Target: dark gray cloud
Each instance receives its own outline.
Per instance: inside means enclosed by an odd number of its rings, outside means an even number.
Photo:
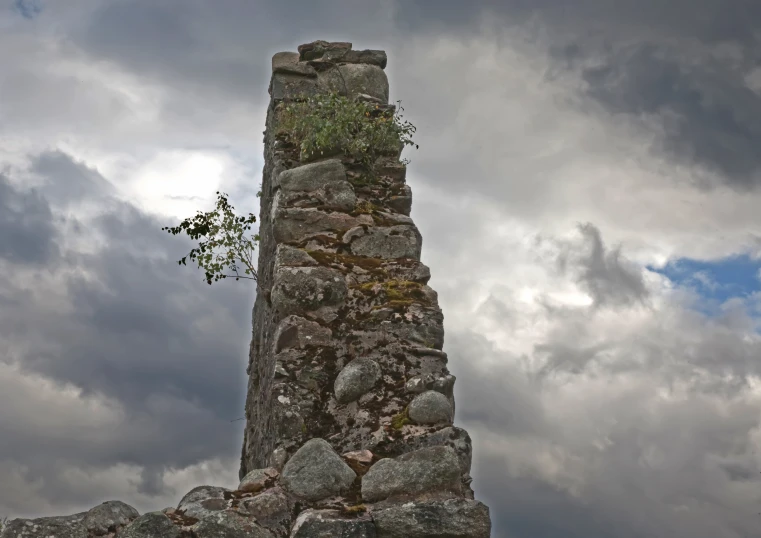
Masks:
[[[615,114],[646,115],[662,117],[666,133],[663,149],[677,155],[686,163],[696,162],[717,170],[738,188],[757,187],[761,182],[761,97],[745,85],[742,74],[718,61],[706,59],[697,64],[682,62],[665,48],[646,43],[632,46],[610,53],[600,65],[583,70],[583,78],[589,84],[588,94]]]
[[[746,497],[760,481],[756,446],[757,408],[748,385],[721,393],[697,390],[692,398],[678,398],[684,375],[671,378],[668,372],[676,361],[687,367],[700,368],[694,356],[712,353],[714,333],[697,334],[695,328],[679,331],[692,342],[691,351],[680,357],[669,346],[667,332],[676,330],[663,318],[652,323],[665,325],[663,333],[648,336],[664,349],[664,360],[637,368],[634,378],[600,368],[565,369],[541,380],[527,372],[525,358],[501,351],[481,336],[459,327],[449,333],[448,348],[462,393],[458,395],[458,417],[474,439],[474,484],[477,496],[491,505],[496,535],[502,537],[543,536],[596,536],[634,538],[664,535],[730,538],[758,532],[756,496]],[[639,336],[616,344],[616,335],[596,335],[609,343],[601,362],[617,363],[628,355],[643,356]],[[570,343],[555,352],[569,364],[575,361],[573,354],[583,353],[587,336],[581,326],[576,344]],[[742,372],[742,362],[725,356],[722,371],[709,374],[716,381],[731,371]],[[663,399],[654,395],[669,390],[676,397]]]
[[[58,252],[56,241],[57,234],[52,213],[45,199],[36,190],[25,190],[17,188],[6,175],[0,174],[0,257],[12,263],[32,264],[39,265],[51,262]]]
[[[165,102],[164,113],[172,116],[197,115],[199,104],[210,95],[245,103],[257,98],[252,89],[266,85],[271,53],[292,48],[292,43],[323,39],[351,40],[361,47],[388,48],[383,39],[383,23],[394,26],[405,36],[441,32],[451,37],[471,35],[487,13],[492,24],[529,28],[546,27],[540,46],[583,78],[588,86],[588,96],[612,112],[630,115],[654,114],[665,130],[665,137],[654,149],[676,154],[687,163],[697,162],[724,175],[727,182],[739,188],[755,187],[759,184],[761,97],[746,86],[743,78],[749,68],[761,62],[761,43],[755,34],[761,18],[761,7],[751,0],[712,0],[660,2],[656,0],[582,0],[571,7],[557,0],[535,2],[483,0],[475,3],[441,2],[433,9],[425,2],[384,3],[368,0],[351,4],[334,0],[307,14],[302,6],[279,2],[227,2],[224,10],[199,2],[118,1],[100,4],[69,38],[91,57],[111,61],[137,75],[176,87],[181,98]],[[699,48],[731,43],[739,48],[739,58],[729,62]],[[252,21],[268,20],[251,32]]]
[[[473,424],[477,423],[506,435],[542,435],[547,433],[548,422],[540,398],[539,385],[535,384],[535,380],[514,368],[501,368],[501,375],[495,378],[490,368],[479,366],[480,361],[496,355],[493,345],[481,336],[467,331],[455,330],[448,338],[447,346],[453,358],[450,369],[457,378],[455,389],[456,402],[458,402],[457,417],[465,423]],[[520,357],[502,354],[500,360],[518,364]],[[472,392],[476,387],[480,397],[474,397]]]
[[[560,65],[580,75],[587,85],[587,95],[613,113],[639,117],[647,115],[664,129],[666,135],[652,149],[678,156],[685,164],[698,163],[719,174],[727,184],[739,189],[757,188],[761,182],[761,95],[748,88],[745,78],[750,69],[761,65],[761,4],[752,0],[732,0],[725,2],[713,0],[678,0],[667,2],[655,0],[584,0],[571,4],[557,0],[526,2],[519,0],[485,1],[476,4],[447,2],[432,10],[425,1],[406,2],[396,14],[396,23],[408,31],[469,35],[476,31],[485,12],[505,26],[522,27]],[[716,48],[720,46],[735,48],[721,55]]]
[[[597,306],[618,305],[626,305],[647,300],[648,295],[641,269],[633,263],[625,259],[622,255],[620,246],[611,250],[605,248],[599,229],[590,223],[578,224],[578,229],[582,235],[583,241],[581,245],[575,242],[559,243],[560,249],[557,259],[557,267],[561,272],[574,274],[582,288],[589,293]]]
[[[14,6],[15,10],[22,16],[27,19],[33,19],[42,12],[42,7],[39,0],[14,0]]]
[[[99,198],[113,193],[113,187],[99,172],[88,167],[84,163],[78,162],[69,155],[59,150],[43,152],[35,157],[31,162],[30,171],[44,179],[45,183],[42,190],[47,199],[56,204],[71,204],[87,199]]]
[[[105,246],[95,254],[67,250],[52,268],[54,279],[37,283],[38,294],[31,296],[6,273],[0,284],[4,301],[17,305],[15,309],[0,309],[0,341],[21,352],[0,356],[0,360],[14,365],[29,375],[40,375],[58,385],[77,387],[83,399],[105,395],[123,409],[119,425],[99,435],[89,431],[77,439],[46,439],[46,432],[0,419],[4,442],[0,443],[0,458],[10,458],[29,468],[28,480],[45,479],[48,499],[53,499],[71,486],[58,477],[59,464],[100,467],[123,463],[145,466],[138,491],[154,495],[162,492],[162,472],[169,467],[188,466],[210,457],[237,455],[241,429],[228,421],[240,415],[245,396],[247,352],[254,287],[242,293],[245,283],[223,282],[211,287],[204,283],[200,273],[175,262],[191,248],[191,241],[171,236],[159,228],[174,224],[146,214],[127,203],[106,199],[102,215],[79,225],[79,234],[86,238],[92,234],[105,239]],[[3,225],[3,252],[25,261],[45,262],[43,255],[55,231],[47,201],[38,195],[15,192],[5,179],[0,185],[1,215],[9,221]],[[61,185],[72,185],[78,198],[101,198],[105,180],[94,171],[59,154],[45,154],[32,161],[37,172],[61,173]],[[86,495],[68,501],[94,502]],[[65,305],[63,313],[49,304]],[[51,450],[56,454],[55,462],[50,459]]]
[[[182,87],[180,91],[192,93],[217,93],[246,101],[263,96],[256,88],[266,88],[269,79],[271,56],[278,51],[294,49],[294,39],[299,44],[321,39],[341,41],[357,38],[363,48],[380,48],[384,28],[376,24],[361,24],[362,20],[381,22],[386,9],[381,1],[363,0],[350,3],[340,0],[327,0],[318,7],[271,1],[255,2],[232,0],[225,2],[224,10],[207,2],[174,0],[158,3],[148,0],[120,1],[101,4],[86,25],[72,39],[92,56],[109,59],[138,74]]]
[[[424,0],[410,0],[399,4],[401,8],[395,12],[395,24],[410,31],[432,30],[439,31],[455,28],[474,30],[480,16],[486,12],[490,17],[503,17],[506,24],[522,25],[538,20],[567,35],[574,34],[578,37],[587,37],[580,33],[580,28],[612,39],[632,37],[669,36],[680,38],[691,38],[713,43],[735,41],[748,44],[757,42],[759,21],[761,17],[761,6],[753,0],[673,0],[667,3],[651,0],[577,0],[572,5],[562,0],[482,0],[466,4],[455,1],[437,3],[435,10]]]

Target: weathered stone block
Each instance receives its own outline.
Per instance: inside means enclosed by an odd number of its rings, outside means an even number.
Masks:
[[[271,296],[272,306],[275,311],[284,317],[290,314],[300,315],[321,308],[339,305],[345,300],[348,290],[344,275],[336,270],[325,267],[286,267],[279,268],[275,275]]]
[[[194,538],[276,538],[274,534],[268,530],[260,526],[254,518],[247,517],[232,511],[224,511],[206,517],[195,525],[193,529],[194,533]]]
[[[469,434],[462,428],[452,426],[443,428],[434,432],[427,433],[417,436],[400,439],[394,447],[394,451],[402,453],[408,453],[423,448],[435,446],[448,446],[454,450],[458,459],[461,475],[467,475],[470,473],[472,457],[472,443]]]
[[[387,62],[387,56],[386,51],[365,49],[366,50],[348,50],[340,59],[340,61],[348,63],[362,63],[376,65],[382,69],[385,69]]]
[[[353,188],[347,178],[344,166],[339,159],[331,159],[301,166],[296,168],[284,171],[277,177],[277,183],[284,192],[293,193],[305,192],[320,200],[327,206],[340,211],[352,211],[356,203],[356,196]]]
[[[318,40],[297,46],[300,61],[306,61],[324,57],[327,54],[331,54],[341,56],[351,49],[353,43],[347,42],[329,42],[322,40]]]
[[[278,439],[299,439],[304,431],[305,425],[303,417],[301,416],[299,407],[292,402],[290,397],[280,394],[274,399],[273,406],[273,426]],[[292,393],[294,391],[294,387],[288,387]]]
[[[299,98],[312,96],[318,93],[318,79],[287,73],[277,72],[272,75],[270,86],[270,93],[273,99],[279,100]]]
[[[435,390],[443,394],[448,397],[452,396],[455,379],[455,376],[448,374],[438,376],[429,374],[422,374],[409,378],[405,386],[405,390],[410,393],[417,394],[430,390]]]
[[[89,538],[87,528],[81,523],[86,513],[82,512],[75,515],[46,517],[31,519],[19,518],[11,520],[5,525],[0,533],[0,538],[46,538],[50,536],[65,536],[68,538]],[[143,535],[134,535],[134,538],[143,538]]]
[[[181,534],[180,528],[174,525],[167,515],[159,511],[146,513],[133,521],[119,534],[119,538],[180,538]],[[63,534],[59,535],[75,538],[76,535]],[[53,536],[57,535],[51,534]]]
[[[286,536],[290,530],[291,524],[291,504],[283,490],[279,488],[273,488],[250,498],[242,499],[239,506],[239,513],[255,518],[257,523],[263,527],[273,532],[278,536]]]
[[[299,241],[312,235],[328,232],[343,232],[363,224],[372,223],[372,219],[367,215],[356,217],[340,212],[326,212],[313,208],[295,208],[281,207],[282,194],[278,190],[273,203],[273,236],[277,243]]]
[[[348,182],[346,172],[343,164],[337,158],[300,166],[283,171],[275,179],[274,186],[279,187],[285,191],[298,192],[311,192],[316,191],[332,183],[341,183]]]
[[[310,266],[318,265],[317,261],[312,258],[308,253],[301,249],[292,247],[287,245],[278,245],[275,257],[275,266]]]
[[[341,371],[337,377],[334,386],[335,395],[338,402],[342,404],[348,403],[356,400],[367,392],[369,392],[381,377],[381,369],[377,362],[370,359],[360,358],[349,362]]]
[[[10,521],[0,531],[0,538],[15,538],[19,537],[32,538],[47,538],[51,536],[64,536],[74,538],[83,538],[103,536],[121,531],[134,520],[139,517],[139,513],[132,507],[120,501],[106,501],[94,507],[88,511],[66,516],[59,516],[30,519],[19,518]]]
[[[303,512],[298,516],[291,533],[291,538],[376,538],[376,530],[371,518],[367,515],[353,518],[347,518],[335,510],[314,510],[310,509]]]
[[[410,215],[412,204],[412,192],[409,186],[405,185],[404,188],[404,194],[390,196],[387,202],[388,206],[404,215]]]
[[[303,62],[299,62],[299,54],[291,52],[279,52],[272,56],[272,69],[273,73],[281,73],[304,76],[313,78],[317,78],[317,71],[311,66]]]
[[[269,466],[274,468],[281,472],[288,458],[287,451],[282,447],[276,447],[272,452],[269,459]]]
[[[296,348],[303,348],[308,345],[319,346],[330,345],[332,333],[329,328],[324,327],[317,323],[295,315],[290,315],[283,319],[279,324],[276,330],[274,339],[275,345],[274,352],[278,353],[285,349]]]
[[[490,538],[491,526],[488,507],[479,501],[460,499],[450,499],[443,501],[421,502],[410,502],[375,512],[373,516],[379,538]]]
[[[381,322],[383,329],[388,336],[402,340],[412,344],[420,345],[438,350],[442,349],[444,340],[443,317],[439,309],[429,308],[416,310],[414,306],[407,308],[407,315],[413,320],[400,319],[401,315],[390,320]],[[440,360],[435,361],[437,367],[429,372],[423,368],[420,372],[411,370],[410,375],[416,375],[420,373],[439,373],[446,364]]]
[[[229,505],[225,498],[225,493],[231,491],[226,488],[221,487],[204,485],[194,488],[183,497],[178,504],[177,509],[184,512],[186,516],[201,519],[205,517],[221,510],[225,510]]]
[[[85,528],[92,534],[96,536],[101,536],[111,533],[116,532],[127,525],[139,516],[138,511],[132,507],[120,501],[107,501],[89,510],[86,514],[82,522]]]
[[[363,477],[361,490],[363,501],[374,502],[397,496],[408,496],[413,497],[429,493],[457,493],[461,490],[459,463],[454,450],[450,447],[436,446],[418,450],[392,459],[388,458],[382,459],[375,463]]]
[[[337,49],[325,54],[321,57],[307,60],[303,63],[314,67],[317,71],[321,72],[333,67],[338,64],[347,64],[347,63],[376,65],[384,70],[387,64],[387,56],[385,51],[375,50],[364,50],[360,51],[350,50],[337,50]]]
[[[373,458],[373,454],[368,450],[359,450],[357,451],[352,451],[342,454],[341,456],[356,473],[362,475],[367,471],[372,464]]]
[[[250,472],[241,480],[237,490],[248,493],[257,493],[262,490],[274,485],[279,475],[277,469],[269,467],[271,468],[257,469]]]
[[[290,492],[309,501],[315,501],[343,493],[348,490],[356,477],[356,473],[344,462],[327,441],[317,438],[308,441],[297,450],[285,465],[282,474],[282,485]]]
[[[388,79],[383,69],[377,65],[348,63],[340,65],[333,69],[328,69],[318,73],[318,89],[322,92],[337,92],[352,97],[358,94],[365,94],[377,98],[384,104],[388,103],[389,93]]]
[[[409,415],[410,419],[419,424],[439,424],[444,423],[451,424],[454,419],[451,404],[448,398],[439,392],[430,390],[417,395],[409,405]]]
[[[349,243],[351,252],[355,255],[386,259],[409,258],[419,260],[422,247],[422,236],[415,225],[397,225],[388,227],[370,227],[366,229],[362,227],[353,228],[345,233],[343,238],[344,242]]]

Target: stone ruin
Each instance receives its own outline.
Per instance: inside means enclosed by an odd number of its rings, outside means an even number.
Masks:
[[[357,163],[337,149],[316,159],[302,154],[277,128],[285,100],[334,90],[390,111],[385,51],[351,49],[351,44],[317,41],[273,56],[267,121],[259,232],[258,291],[253,313],[245,430],[238,489],[199,485],[184,496],[177,507],[144,514],[117,500],[71,516],[11,520],[0,534],[0,538],[88,538],[92,537],[147,538],[406,537],[489,538],[491,525],[488,507],[475,499],[470,485],[471,439],[465,430],[454,426],[454,377],[449,373],[443,345],[443,316],[434,290],[427,285],[431,272],[420,260],[422,237],[409,215],[412,201],[399,151],[377,159],[374,179],[369,182]]]

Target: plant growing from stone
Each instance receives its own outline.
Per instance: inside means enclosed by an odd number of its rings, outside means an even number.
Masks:
[[[251,213],[246,217],[235,215],[233,206],[228,203],[227,194],[217,191],[218,199],[214,210],[204,213],[199,211],[194,217],[185,219],[177,227],[162,227],[163,230],[175,235],[185,232],[193,240],[207,238],[192,249],[189,254],[178,261],[178,265],[185,265],[188,258],[205,271],[205,281],[209,284],[227,278],[258,280],[253,254],[260,237],[256,234],[246,237],[245,232],[251,229],[251,225],[256,222],[256,217]],[[234,274],[226,274],[228,269]],[[244,268],[244,274],[239,273]]]
[[[399,106],[394,110],[374,104],[352,99],[333,92],[309,97],[303,100],[286,102],[280,118],[279,134],[283,134],[300,148],[302,157],[311,158],[331,152],[341,152],[352,157],[362,165],[368,173],[372,173],[372,166],[380,155],[398,153],[400,146],[413,145],[419,150],[419,145],[412,141],[411,136],[417,129],[408,121],[401,122],[403,108],[397,100]],[[410,162],[407,158],[401,162],[406,165]]]

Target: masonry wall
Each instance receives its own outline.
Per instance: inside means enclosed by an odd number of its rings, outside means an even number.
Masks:
[[[351,44],[316,42],[299,47],[299,53],[281,52],[274,56],[265,142],[265,162],[261,202],[260,292],[254,308],[245,437],[241,461],[240,478],[255,468],[270,467],[282,470],[291,456],[311,439],[323,439],[359,475],[348,490],[333,493],[344,496],[347,503],[370,503],[408,500],[463,499],[462,510],[474,512],[473,530],[463,536],[488,536],[488,508],[473,500],[470,484],[471,441],[466,431],[453,426],[455,378],[447,370],[442,314],[435,291],[429,287],[430,269],[420,261],[422,238],[410,215],[412,192],[405,182],[406,168],[399,160],[400,152],[380,158],[376,166],[377,179],[369,182],[353,159],[336,153],[310,161],[278,131],[279,113],[289,99],[331,90],[390,109],[385,51],[351,51]],[[428,485],[424,480],[434,468],[444,474]],[[420,477],[408,472],[407,465],[420,470]],[[451,462],[454,467],[446,469],[442,462]]]

